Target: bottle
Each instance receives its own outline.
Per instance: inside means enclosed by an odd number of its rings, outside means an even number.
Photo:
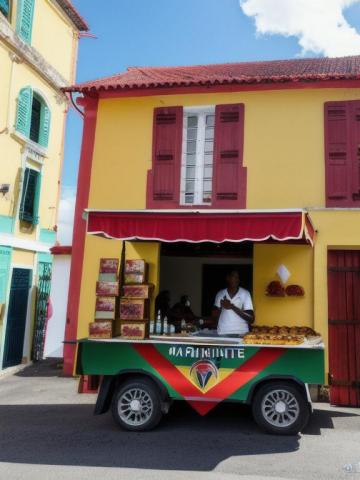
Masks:
[[[175,325],[171,324],[169,324],[169,333],[171,334],[175,334],[176,330],[175,327]]]
[[[155,328],[155,333],[157,334],[161,334],[162,325],[161,316],[161,312],[162,311],[158,310],[156,321]]]
[[[163,326],[163,334],[166,335],[169,333],[168,324],[168,320],[167,316],[164,317]]]
[[[154,329],[155,331],[154,325],[155,327],[155,322],[156,321],[152,320],[151,319],[149,329],[150,335],[154,334],[155,333]]]
[[[181,333],[186,333],[186,323],[185,319],[182,319],[181,322]]]

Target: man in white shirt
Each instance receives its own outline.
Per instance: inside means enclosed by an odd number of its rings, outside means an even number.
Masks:
[[[249,327],[254,321],[254,316],[252,300],[249,292],[239,286],[240,281],[239,274],[235,269],[226,276],[227,288],[218,292],[215,299],[214,312],[218,319],[218,325],[217,329],[219,335],[232,335],[241,336],[249,332]]]

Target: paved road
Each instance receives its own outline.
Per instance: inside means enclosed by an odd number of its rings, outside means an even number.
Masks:
[[[54,480],[70,480],[96,479],[187,480],[248,478],[253,480],[265,478],[302,479],[360,479],[360,473],[348,474],[343,471],[343,464],[360,462],[360,409],[336,409],[324,404],[317,404],[311,423],[302,435],[294,437],[282,437],[267,435],[260,432],[254,423],[248,410],[235,404],[222,405],[203,419],[184,404],[176,404],[157,430],[141,434],[121,431],[113,422],[110,414],[94,417],[92,411],[95,399],[93,395],[80,395],[76,393],[77,384],[74,379],[62,378],[55,366],[32,366],[15,375],[0,377],[0,480]]]

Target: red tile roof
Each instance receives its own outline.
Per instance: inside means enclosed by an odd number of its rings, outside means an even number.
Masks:
[[[325,80],[339,80],[360,79],[360,55],[334,58],[308,58],[298,59],[218,64],[190,66],[166,67],[131,67],[125,72],[108,77],[82,83],[66,88],[66,91],[88,92],[92,91],[125,89],[123,90],[166,87],[204,86],[233,84],[253,84],[320,81]]]
[[[87,31],[89,30],[89,26],[82,16],[79,13],[69,0],[56,0],[56,1],[59,6],[70,19],[72,21],[79,31]]]

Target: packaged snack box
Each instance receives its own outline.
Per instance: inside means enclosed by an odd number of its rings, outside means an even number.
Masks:
[[[101,322],[94,322],[89,324],[89,338],[112,338],[113,334],[113,322],[111,321],[105,321]]]
[[[120,319],[125,320],[139,320],[148,319],[149,315],[149,301],[146,299],[131,299],[122,297],[120,300]]]
[[[148,338],[149,334],[148,327],[148,322],[127,322],[121,321],[117,327],[117,332],[122,338],[132,340],[140,340]]]
[[[104,282],[98,281],[96,285],[96,294],[100,296],[118,296],[119,292],[119,287],[118,282]]]
[[[144,259],[136,259],[134,260],[126,260],[125,263],[125,273],[141,273],[145,274],[147,265]]]
[[[117,274],[119,265],[119,260],[115,258],[101,258],[100,261],[100,273],[112,273]]]
[[[123,288],[123,296],[129,298],[142,298],[147,299],[151,297],[152,292],[154,288],[154,285],[150,284],[145,284],[141,285],[125,285]]]

